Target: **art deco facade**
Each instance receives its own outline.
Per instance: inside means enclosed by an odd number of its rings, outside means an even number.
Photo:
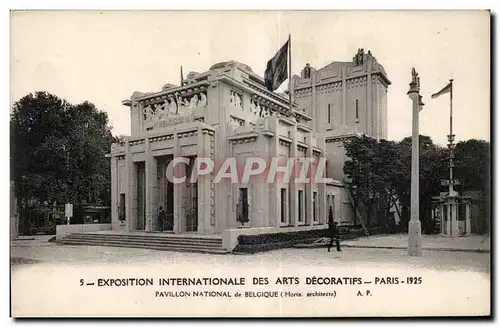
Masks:
[[[292,78],[293,111],[290,111],[288,96],[270,92],[264,86],[264,81],[246,65],[233,61],[216,64],[205,73],[190,73],[180,86],[166,84],[161,91],[153,93],[136,93],[122,103],[129,108],[131,117],[131,135],[121,144],[114,144],[110,152],[112,175],[112,229],[126,231],[168,231],[173,233],[224,234],[255,234],[279,231],[292,231],[325,228],[327,221],[327,208],[332,205],[336,220],[349,222],[354,219],[350,202],[342,187],[342,166],[345,159],[341,140],[361,132],[377,138],[385,138],[387,134],[387,88],[390,83],[382,67],[371,54],[359,51],[352,62],[336,62],[317,70],[307,64],[299,76]],[[265,183],[258,179],[246,183],[214,182],[214,174],[199,176],[196,183],[172,184],[166,177],[166,170],[170,161],[179,156],[190,158],[202,157],[211,159],[218,165],[231,156],[241,165],[249,157],[261,157],[269,161],[274,157],[287,158],[327,158],[327,176],[335,180],[330,184]],[[176,165],[177,173],[189,177],[193,172],[193,165]],[[161,206],[167,215],[167,223],[159,227],[158,213]]]

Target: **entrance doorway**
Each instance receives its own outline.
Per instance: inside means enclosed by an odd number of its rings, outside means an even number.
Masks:
[[[136,224],[136,230],[145,230],[146,211],[145,176],[146,178],[145,169],[145,162],[138,162],[134,163],[136,172],[136,216],[137,217]]]
[[[198,229],[198,190],[198,182],[191,183],[191,177],[194,171],[195,167],[195,156],[188,157],[190,161],[186,168],[186,181],[184,210],[185,214],[185,222],[184,231],[189,232],[196,232]]]
[[[157,177],[156,198],[159,201],[156,201],[158,208],[157,207],[158,212],[156,216],[157,221],[156,226],[157,226],[156,230],[159,231],[172,232],[174,229],[174,187],[173,182],[169,181],[166,175],[167,167],[173,159],[173,155],[157,156]],[[164,210],[164,215],[160,215],[160,207]]]

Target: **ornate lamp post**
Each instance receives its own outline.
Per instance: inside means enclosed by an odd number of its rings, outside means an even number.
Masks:
[[[412,131],[412,147],[411,170],[411,214],[408,231],[408,254],[411,256],[422,256],[421,239],[421,223],[419,217],[419,112],[423,106],[421,94],[419,94],[420,88],[420,81],[416,71],[413,67],[412,72],[412,81],[410,84],[410,89],[407,94],[413,102]]]

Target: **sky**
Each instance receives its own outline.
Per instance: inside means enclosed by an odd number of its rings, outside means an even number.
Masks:
[[[388,91],[388,139],[398,140],[411,135],[412,104],[408,94],[412,66],[419,72],[424,107],[420,114],[420,134],[429,135],[437,144],[446,145],[449,129],[450,101],[447,95],[431,100],[430,95],[438,91],[453,78],[453,131],[458,141],[474,138],[490,141],[490,17],[488,11],[102,11],[28,11],[11,13],[11,104],[29,93],[42,90],[52,93],[73,103],[89,101],[108,114],[113,134],[130,135],[130,110],[120,102],[129,98],[134,91],[158,92],[165,83],[179,84],[181,64],[186,76],[189,71],[204,72],[217,62],[233,60],[248,64],[256,74],[263,76],[267,62],[291,34],[292,41],[292,74],[299,74],[307,62],[318,69],[334,61],[351,61],[358,48],[369,50],[384,67],[392,83]]]

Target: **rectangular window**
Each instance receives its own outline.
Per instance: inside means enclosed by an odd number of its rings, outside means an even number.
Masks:
[[[356,114],[356,121],[359,117],[358,105],[358,101],[356,98],[356,108],[355,106],[356,110],[355,112]]]
[[[328,123],[331,123],[331,106],[332,105],[328,104]]]
[[[318,221],[318,194],[315,190],[313,193],[313,222],[317,223]]]
[[[125,194],[123,193],[121,193],[119,199],[119,220],[123,221],[126,220],[125,200]]]
[[[335,196],[333,195],[332,194],[330,200],[329,205],[332,209],[332,211],[335,219]]]
[[[280,199],[281,203],[281,222],[282,224],[286,224],[288,222],[287,211],[287,190],[286,188],[282,188],[281,191],[281,195]]]
[[[303,214],[304,205],[303,200],[304,202],[304,194],[303,190],[298,190],[298,221],[299,223],[303,223],[304,221],[304,212]]]
[[[237,207],[238,211],[237,216],[237,221],[243,224],[249,221],[249,217],[248,198],[248,189],[246,188],[239,188],[239,199]]]

